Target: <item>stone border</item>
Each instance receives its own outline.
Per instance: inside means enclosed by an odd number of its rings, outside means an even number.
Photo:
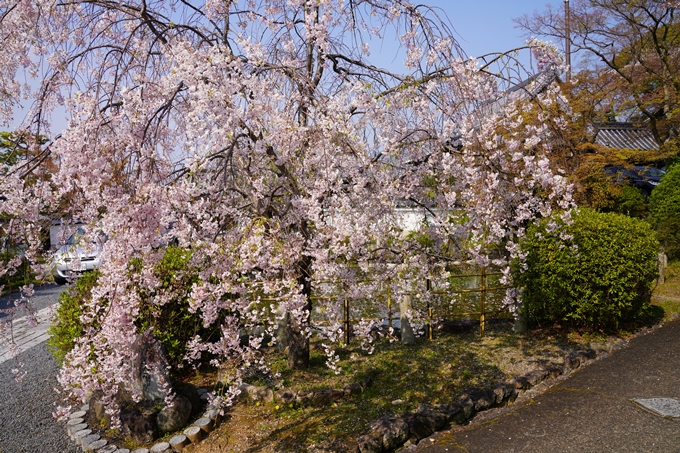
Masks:
[[[321,405],[359,393],[371,385],[374,379],[374,372],[360,382],[347,385],[340,389],[327,389],[309,392],[305,391],[279,390],[275,392],[270,387],[244,384],[239,387],[241,394],[255,401],[272,402],[276,401],[285,404],[296,403],[304,405]],[[220,411],[209,405],[203,415],[181,433],[174,436],[167,442],[158,442],[149,449],[145,448],[136,449],[131,453],[158,453],[181,452],[186,446],[199,443],[208,437],[209,433],[221,423]],[[89,402],[70,415],[66,425],[68,436],[85,452],[110,453],[130,453],[129,449],[119,448],[101,437],[87,426],[84,420],[90,408]],[[208,391],[203,387],[196,390],[201,398],[206,401]]]
[[[486,410],[512,404],[519,396],[542,383],[554,382],[558,379],[563,379],[577,369],[598,359],[606,357],[614,350],[623,348],[628,343],[627,339],[614,342],[609,342],[605,345],[591,344],[591,348],[570,353],[565,357],[563,365],[555,364],[529,372],[523,376],[496,383],[493,387],[484,389],[476,388],[468,389],[451,404],[441,404],[430,407],[420,404],[415,412],[407,412],[399,416],[385,416],[369,425],[369,431],[357,440],[357,453],[389,453],[400,447],[413,445],[437,432],[445,429],[451,424],[463,425],[472,420],[475,415]]]
[[[545,382],[563,379],[582,366],[607,356],[613,351],[625,347],[629,339],[620,339],[614,342],[608,341],[605,345],[591,344],[591,348],[570,353],[564,358],[564,365],[553,364],[541,369],[534,370],[522,376],[498,383],[491,388],[484,389],[474,388],[468,389],[454,403],[429,407],[421,403],[415,412],[408,412],[398,417],[385,416],[369,425],[369,432],[358,439],[356,453],[389,453],[400,447],[413,445],[439,431],[446,429],[451,423],[461,425],[471,421],[474,416],[483,411],[512,404],[518,397]],[[326,389],[313,392],[285,390],[274,391],[266,386],[260,387],[244,383],[240,388],[241,392],[255,401],[272,402],[276,400],[284,404],[295,403],[307,405],[319,405],[360,393],[372,384],[375,375],[370,375],[359,383],[349,384],[340,389]],[[219,411],[209,405],[202,416],[180,434],[175,435],[167,442],[158,442],[149,449],[143,448],[136,449],[131,453],[159,453],[182,452],[186,446],[199,443],[206,438],[212,430],[219,426],[222,420]],[[109,453],[130,453],[130,450],[111,444],[87,427],[84,418],[90,406],[86,404],[69,416],[66,426],[70,438],[86,452]],[[663,322],[635,333],[632,338],[647,334],[667,324]],[[201,399],[206,400],[208,391],[204,388],[198,388]]]
[[[181,452],[188,445],[198,443],[205,439],[212,430],[220,424],[221,420],[220,412],[212,406],[208,406],[204,414],[191,425],[185,429],[182,434],[177,434],[167,442],[157,442],[150,449],[144,448],[135,449],[132,453],[160,453]],[[90,404],[85,404],[76,412],[72,413],[66,423],[67,433],[74,443],[82,448],[82,452],[113,453],[130,453],[129,449],[119,447],[113,444],[109,444],[108,440],[101,438],[99,434],[93,432],[84,421],[87,413],[90,408]],[[207,399],[207,390],[202,388],[197,391],[203,400]]]

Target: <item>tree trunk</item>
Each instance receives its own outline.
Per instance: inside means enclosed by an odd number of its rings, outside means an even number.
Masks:
[[[415,344],[416,340],[412,327],[408,318],[407,314],[411,309],[411,296],[405,294],[400,300],[400,320],[401,340],[404,345],[411,345]]]
[[[302,259],[295,265],[298,269],[298,282],[302,287],[302,293],[306,299],[306,303],[305,308],[307,312],[303,320],[297,319],[292,316],[287,316],[288,358],[288,366],[292,369],[303,369],[309,367],[310,353],[309,339],[306,333],[306,327],[309,326],[312,307],[311,294],[311,257],[303,255]]]

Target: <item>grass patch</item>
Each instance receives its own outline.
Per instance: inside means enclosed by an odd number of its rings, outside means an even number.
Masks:
[[[660,307],[664,310],[664,320],[674,319],[680,315],[680,261],[674,261],[669,263],[665,273],[665,282],[655,287],[653,292],[652,301],[653,305]]]
[[[513,333],[509,326],[498,326],[488,330],[482,339],[477,332],[459,335],[444,335],[431,342],[421,338],[414,346],[403,346],[399,342],[379,341],[370,356],[357,343],[339,350],[341,373],[336,374],[325,366],[325,358],[319,345],[313,345],[311,366],[307,370],[297,371],[285,368],[285,359],[273,350],[267,351],[275,372],[280,372],[279,382],[283,387],[294,390],[338,389],[347,384],[358,382],[370,373],[375,376],[373,384],[358,395],[320,407],[259,403],[243,400],[230,410],[226,420],[215,435],[195,448],[194,452],[232,451],[265,453],[283,451],[307,452],[321,446],[332,451],[349,451],[351,444],[366,431],[369,424],[384,415],[396,415],[416,409],[419,404],[450,403],[466,389],[473,387],[485,387],[495,382],[517,376],[550,363],[562,363],[564,356],[573,350],[582,349],[585,341],[582,337],[570,338],[566,331],[545,329],[521,335]],[[254,377],[249,383],[261,385],[267,380]]]

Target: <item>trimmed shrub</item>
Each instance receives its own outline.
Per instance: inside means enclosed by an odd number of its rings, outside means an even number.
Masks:
[[[560,220],[545,221],[529,229],[521,247],[527,253],[526,268],[522,273],[519,262],[514,265],[515,282],[524,289],[524,310],[528,320],[539,324],[556,322],[572,326],[609,329],[616,328],[623,322],[632,321],[643,315],[642,310],[650,299],[652,286],[657,274],[657,257],[659,246],[654,233],[646,222],[615,213],[601,213],[588,209],[581,209],[573,214],[573,223],[566,225]]]
[[[88,301],[91,296],[91,290],[96,284],[100,272],[95,270],[84,274],[77,279],[74,284],[61,294],[59,298],[59,305],[52,323],[47,332],[52,336],[47,340],[48,348],[59,364],[62,364],[67,353],[73,349],[75,339],[83,335],[84,331],[84,327],[81,321],[82,309],[84,301]]]
[[[639,218],[645,218],[648,213],[647,198],[641,189],[634,186],[626,185],[621,187],[621,193],[614,197],[614,204],[612,211],[617,213]]]
[[[671,167],[658,185],[652,192],[649,199],[650,222],[657,231],[657,236],[666,254],[672,259],[680,258],[680,164],[676,164]]]
[[[204,339],[218,339],[220,331],[217,326],[204,327],[199,313],[190,313],[188,300],[193,284],[198,281],[198,272],[190,267],[191,250],[171,246],[163,251],[163,257],[155,267],[154,272],[159,279],[159,286],[151,289],[137,288],[142,301],[138,318],[135,323],[139,333],[149,330],[166,348],[170,364],[173,370],[181,369],[186,350],[186,344],[197,335]],[[61,294],[59,307],[49,332],[52,336],[48,341],[49,349],[60,364],[68,352],[73,348],[75,339],[83,335],[85,327],[81,320],[83,303],[91,298],[91,289],[96,285],[99,274],[98,270],[86,273],[77,279],[73,286]],[[165,302],[161,305],[153,303],[154,298],[168,291],[181,296],[168,299],[161,297]],[[137,258],[131,261],[132,272],[139,271],[141,260]]]
[[[149,291],[143,288],[137,288],[143,303],[136,323],[139,333],[150,329],[154,337],[161,341],[168,353],[168,358],[173,371],[181,368],[185,356],[187,343],[197,335],[204,340],[217,340],[220,335],[219,324],[204,327],[200,312],[192,313],[189,308],[189,299],[193,284],[198,282],[198,270],[191,266],[192,250],[174,246],[170,246],[165,249],[163,257],[154,268],[154,273],[159,279],[161,285]],[[155,298],[165,301],[162,305],[153,303]],[[166,294],[174,294],[172,298],[160,297]],[[140,262],[135,266],[138,271]]]

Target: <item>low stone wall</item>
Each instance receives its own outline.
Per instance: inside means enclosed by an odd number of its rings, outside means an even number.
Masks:
[[[454,424],[462,425],[468,422],[478,413],[486,410],[511,404],[524,392],[548,380],[555,380],[561,376],[566,376],[583,365],[596,359],[608,355],[611,349],[616,349],[622,346],[623,342],[606,348],[577,351],[566,356],[563,365],[553,364],[530,372],[523,376],[500,382],[489,388],[470,388],[449,404],[430,406],[420,405],[415,412],[407,412],[400,416],[386,416],[372,423],[367,433],[358,439],[357,451],[361,453],[384,453],[391,452],[400,447],[416,444],[421,440]]]
[[[168,441],[157,442],[150,449],[142,448],[136,449],[131,453],[159,453],[182,452],[187,445],[199,443],[207,437],[212,430],[220,424],[221,420],[219,412],[216,408],[208,406],[202,416],[194,422],[181,433],[177,434]],[[67,431],[70,437],[77,445],[81,447],[83,452],[112,453],[130,453],[129,449],[119,447],[113,444],[109,444],[108,440],[102,438],[85,423],[86,414],[91,410],[90,404],[86,404],[72,414],[66,424]],[[208,390],[200,389],[202,395],[206,395]]]

